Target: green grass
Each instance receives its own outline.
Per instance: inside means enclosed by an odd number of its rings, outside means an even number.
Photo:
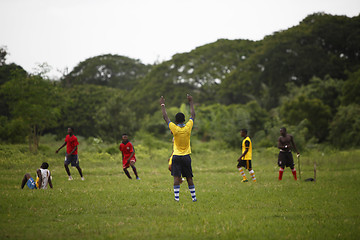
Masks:
[[[63,166],[63,154],[55,155],[54,151],[62,143],[45,138],[38,154],[28,153],[26,145],[0,145],[0,239],[141,239],[316,239],[360,239],[360,233],[360,183],[360,150],[344,151],[327,151],[312,150],[302,155],[302,181],[293,181],[290,169],[285,170],[283,182],[277,181],[278,171],[276,164],[277,150],[272,148],[255,150],[253,165],[258,182],[240,183],[241,178],[235,167],[239,151],[221,149],[221,144],[194,142],[192,154],[195,186],[198,202],[193,203],[185,182],[181,186],[179,204],[173,200],[172,179],[167,169],[167,158],[170,153],[171,143],[163,143],[156,149],[150,149],[136,141],[137,166],[141,181],[128,180],[123,173],[119,154],[111,155],[100,151],[112,147],[105,144],[95,145],[83,138],[79,151],[80,161],[86,180],[82,182],[75,168],[70,169],[75,181],[68,181]],[[27,171],[34,175],[36,170],[44,160],[49,162],[53,178],[54,190],[20,190],[21,179]],[[316,183],[303,182],[305,178],[312,177],[314,159],[318,167]]]

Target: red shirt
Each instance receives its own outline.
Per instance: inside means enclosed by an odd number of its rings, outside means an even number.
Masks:
[[[133,144],[132,146],[131,142],[127,142],[126,144],[122,143],[120,144],[119,148],[122,153],[123,153],[124,157],[124,159],[128,159],[130,156],[134,151]],[[135,157],[135,152],[134,155],[133,157]]]
[[[72,152],[75,147],[79,145],[77,138],[75,135],[72,135],[70,138],[70,135],[67,135],[65,139],[65,141],[67,144],[67,149],[66,151],[68,154]],[[73,155],[77,155],[78,151],[78,149],[77,149],[71,154]]]

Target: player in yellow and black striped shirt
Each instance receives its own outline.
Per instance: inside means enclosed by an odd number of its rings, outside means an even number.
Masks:
[[[237,166],[239,171],[241,174],[243,178],[242,182],[248,182],[248,181],[245,174],[243,169],[241,168],[243,167],[248,170],[252,178],[253,182],[256,182],[256,179],[255,174],[252,168],[252,162],[251,164],[252,158],[252,144],[251,140],[247,135],[247,129],[242,129],[241,132],[241,136],[244,138],[242,142],[242,155],[239,157],[238,162],[239,162]]]

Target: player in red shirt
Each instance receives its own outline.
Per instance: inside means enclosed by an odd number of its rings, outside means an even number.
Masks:
[[[72,128],[68,128],[68,134],[65,139],[65,143],[55,152],[58,153],[60,149],[64,147],[65,145],[67,146],[66,151],[66,155],[65,159],[64,164],[65,169],[69,177],[69,180],[73,180],[73,179],[70,173],[68,166],[71,162],[71,167],[76,167],[80,175],[82,180],[84,180],[83,173],[82,175],[82,170],[79,165],[78,154],[77,156],[78,151],[78,147],[77,147],[79,144],[77,138],[74,134],[74,129]]]
[[[122,153],[123,166],[123,170],[129,179],[132,179],[129,172],[128,173],[127,167],[128,169],[130,165],[131,166],[133,170],[137,180],[141,180],[140,179],[138,176],[137,171],[135,165],[136,160],[134,147],[133,147],[132,143],[128,140],[128,136],[125,132],[122,136],[122,142],[119,147],[119,149]]]

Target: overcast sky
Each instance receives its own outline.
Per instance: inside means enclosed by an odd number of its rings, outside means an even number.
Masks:
[[[306,16],[315,12],[322,12],[339,15],[356,16],[360,14],[360,0],[354,0],[180,0],[28,0],[0,0],[0,46],[7,46],[7,50],[10,54],[7,59],[7,63],[15,62],[31,73],[37,64],[47,62],[53,69],[50,76],[60,76],[58,70],[64,70],[67,66],[70,72],[79,62],[87,58],[103,54],[117,54],[139,59],[144,63],[150,63],[167,60],[177,53],[187,52],[199,46],[213,42],[220,38],[261,40],[265,36],[271,34],[276,31],[283,30],[298,24]]]

